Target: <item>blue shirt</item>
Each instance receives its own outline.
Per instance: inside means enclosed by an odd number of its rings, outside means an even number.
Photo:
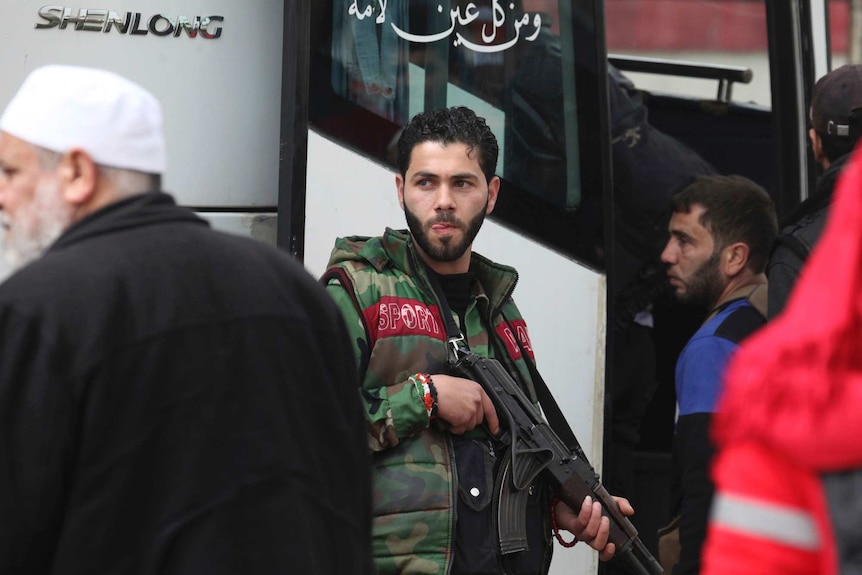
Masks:
[[[676,387],[679,410],[674,448],[675,464],[678,475],[678,488],[677,507],[680,518],[679,534],[681,547],[679,563],[674,568],[674,575],[695,575],[700,572],[700,551],[706,535],[707,523],[714,487],[708,474],[713,451],[709,436],[710,420],[717,407],[723,385],[724,373],[731,358],[742,340],[765,323],[765,318],[744,298],[729,301],[693,335],[680,355],[676,367]]]
[[[732,354],[738,347],[739,333],[731,333],[739,330],[729,330],[725,323],[739,308],[752,307],[746,298],[733,301],[708,321],[704,323],[689,341],[679,356],[676,367],[675,382],[680,416],[696,413],[714,413],[720,394],[724,371]]]

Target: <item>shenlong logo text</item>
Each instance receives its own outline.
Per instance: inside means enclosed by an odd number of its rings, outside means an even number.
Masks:
[[[189,17],[180,15],[175,17],[163,14],[157,14],[147,17],[143,16],[141,12],[120,12],[108,10],[83,8],[74,12],[71,7],[48,5],[40,8],[38,14],[42,21],[35,24],[36,29],[48,29],[52,28],[65,29],[72,24],[75,30],[109,33],[113,31],[118,34],[168,36],[178,37],[184,33],[191,38],[202,37],[208,39],[216,39],[221,36],[224,17],[215,15]]]

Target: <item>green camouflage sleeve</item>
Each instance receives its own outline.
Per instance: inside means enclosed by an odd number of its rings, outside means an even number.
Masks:
[[[368,419],[369,427],[369,446],[374,452],[397,446],[401,438],[413,436],[428,427],[429,419],[422,395],[411,379],[389,385],[370,374],[367,369],[370,358],[369,342],[361,314],[345,286],[335,279],[331,279],[325,287],[342,312],[354,350],[362,384],[361,395]]]

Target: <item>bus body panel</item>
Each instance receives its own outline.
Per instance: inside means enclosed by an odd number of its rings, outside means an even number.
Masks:
[[[276,207],[278,195],[279,152],[281,96],[283,0],[255,0],[246,4],[225,0],[175,0],[131,6],[124,2],[58,5],[55,10],[36,0],[20,0],[4,3],[2,10],[4,27],[1,64],[0,102],[7,103],[28,72],[45,64],[71,64],[99,67],[124,75],[146,87],[162,102],[169,163],[163,184],[182,204],[203,208]],[[63,9],[69,10],[65,28],[61,28]],[[179,26],[186,19],[189,27]]]

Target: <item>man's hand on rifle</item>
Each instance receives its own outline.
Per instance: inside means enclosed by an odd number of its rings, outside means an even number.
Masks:
[[[555,509],[557,524],[561,529],[566,529],[575,535],[577,539],[586,543],[591,547],[599,551],[601,560],[606,561],[612,558],[615,552],[615,547],[613,543],[608,543],[610,521],[608,517],[602,515],[602,508],[599,502],[587,496],[582,503],[579,513],[575,513],[570,507],[559,500]],[[633,508],[627,499],[619,497],[614,497],[622,513],[628,517],[634,514]]]
[[[490,432],[495,435],[499,432],[499,420],[495,409],[491,400],[479,384],[468,379],[434,373],[431,377],[437,392],[437,417],[443,428],[454,434],[462,434],[485,422]]]

